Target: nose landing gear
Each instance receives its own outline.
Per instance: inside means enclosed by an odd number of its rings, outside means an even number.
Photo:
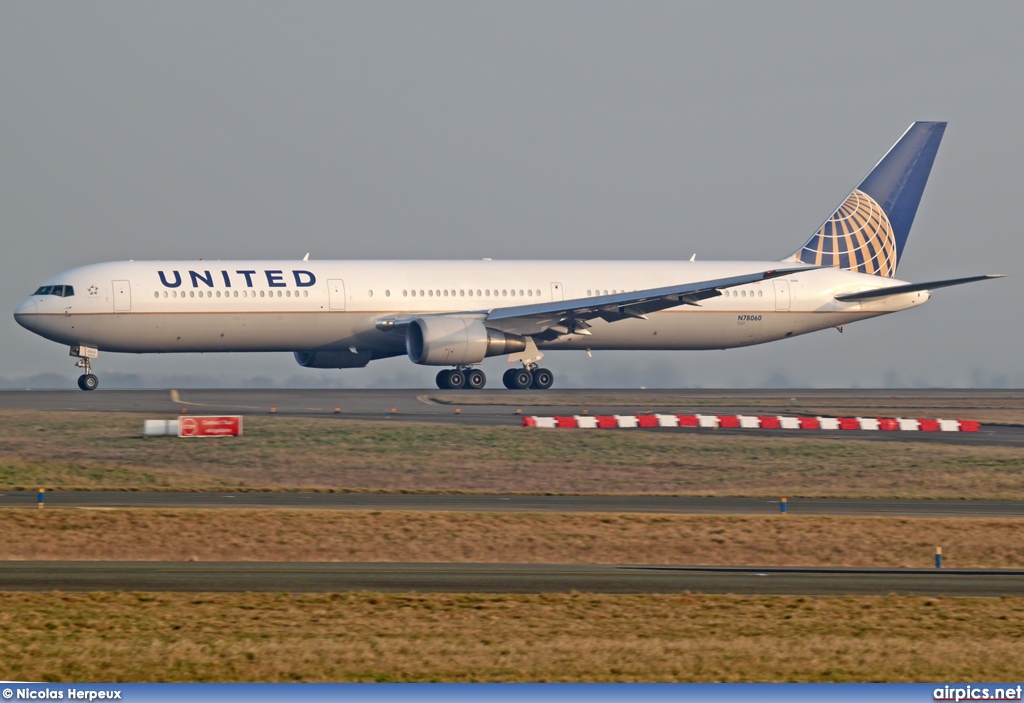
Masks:
[[[71,346],[69,355],[79,357],[75,367],[82,369],[84,373],[78,378],[78,385],[81,390],[86,391],[90,391],[94,390],[98,387],[99,383],[98,377],[92,373],[91,364],[91,359],[98,357],[98,349],[85,346]]]

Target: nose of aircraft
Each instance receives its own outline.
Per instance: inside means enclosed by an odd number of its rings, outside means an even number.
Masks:
[[[33,299],[29,298],[23,301],[19,304],[14,312],[15,320],[21,325],[29,330],[33,330],[35,326],[37,311],[37,304]]]

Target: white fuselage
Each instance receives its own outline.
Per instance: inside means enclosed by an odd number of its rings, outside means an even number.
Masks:
[[[204,261],[116,262],[87,265],[54,276],[42,285],[74,286],[72,296],[34,295],[23,301],[14,314],[21,325],[53,341],[107,351],[141,353],[357,350],[379,358],[406,353],[403,333],[377,330],[376,322],[384,316],[472,312],[717,279],[778,268],[779,262],[533,261],[324,261]],[[739,347],[790,337],[916,306],[929,298],[928,291],[891,296],[873,301],[842,303],[834,295],[897,285],[902,281],[835,269],[815,269],[730,289],[725,295],[649,314],[648,318],[607,322],[595,320],[589,335],[570,334],[538,345],[543,349],[642,349],[683,350]]]

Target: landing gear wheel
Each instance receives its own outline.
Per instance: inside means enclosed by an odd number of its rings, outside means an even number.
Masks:
[[[521,369],[515,370],[512,379],[515,389],[522,390],[529,389],[533,383],[533,374],[529,369]]]
[[[516,369],[509,369],[504,372],[502,379],[503,384],[507,389],[512,390],[517,389],[514,381],[514,377],[517,371]]]
[[[549,369],[539,368],[533,371],[532,388],[542,390],[547,390],[553,385],[554,379],[552,372]]]
[[[436,384],[439,389],[445,390],[450,388],[449,381],[449,377],[452,372],[451,370],[442,370],[437,374],[436,379]]]
[[[474,390],[480,390],[486,385],[486,375],[480,369],[471,369],[465,373],[465,387]]]
[[[448,372],[448,387],[451,389],[462,389],[465,385],[466,379],[465,374],[461,371],[457,369]]]
[[[86,391],[90,391],[95,390],[98,386],[99,381],[96,375],[90,373],[81,375],[78,380],[78,385],[81,390]]]

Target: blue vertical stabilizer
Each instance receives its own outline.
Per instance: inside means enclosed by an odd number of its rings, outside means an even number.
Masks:
[[[903,251],[940,143],[946,126],[946,122],[915,122],[811,238],[790,260],[890,277],[894,275]]]

